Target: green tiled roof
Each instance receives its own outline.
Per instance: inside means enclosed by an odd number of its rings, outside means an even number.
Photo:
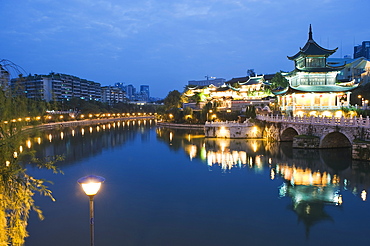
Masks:
[[[324,67],[306,67],[301,69],[297,68],[290,73],[297,72],[301,72],[299,71],[306,72],[318,72],[320,73],[325,72],[338,71],[344,68],[344,66],[339,67],[335,67],[328,66]]]
[[[286,94],[299,93],[315,92],[318,93],[323,92],[321,93],[328,92],[344,92],[352,90],[356,88],[357,88],[358,84],[357,85],[351,86],[330,85],[302,85],[295,87],[288,87],[282,90],[277,91],[273,91],[273,94],[278,95]]]

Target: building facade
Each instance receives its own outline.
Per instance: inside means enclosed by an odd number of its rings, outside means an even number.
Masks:
[[[124,102],[125,100],[124,92],[119,87],[113,86],[104,86],[102,87],[101,88],[102,96],[101,101],[110,105],[116,104],[116,103],[120,102]]]
[[[0,86],[3,88],[7,88],[9,86],[10,80],[10,73],[4,69],[2,65],[0,65]]]
[[[367,83],[369,79],[370,69],[370,61],[363,57],[359,57],[361,58],[350,59],[352,58],[328,58],[327,61],[328,65],[335,67],[340,67],[342,68],[339,72],[337,76],[337,80],[340,82],[350,82],[352,81],[356,83]]]

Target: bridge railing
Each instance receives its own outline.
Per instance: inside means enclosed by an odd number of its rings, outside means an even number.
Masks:
[[[241,122],[243,123],[236,121],[228,121],[216,122],[212,122],[206,121],[205,123],[205,127],[217,127],[224,126],[233,127],[246,126],[250,126],[251,124],[247,121]]]
[[[319,125],[338,126],[357,127],[361,127],[370,128],[370,119],[368,115],[365,119],[361,116],[359,117],[347,118],[343,117],[339,118],[333,117],[319,117],[309,116],[311,117],[303,116],[304,117],[297,116],[291,117],[293,116],[265,115],[257,115],[257,119],[269,122],[276,122],[297,123],[304,124]]]

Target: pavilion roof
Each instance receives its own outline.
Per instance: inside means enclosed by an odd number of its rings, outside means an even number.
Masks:
[[[240,90],[231,86],[227,85],[228,86],[223,86],[216,88],[215,92],[222,92],[230,90],[233,91],[238,91]]]
[[[297,68],[288,74],[293,74],[297,72],[312,72],[312,73],[316,72],[320,73],[327,72],[331,72],[338,71],[344,68],[344,66],[338,67],[327,66],[325,67],[308,67],[300,68],[302,69]]]
[[[333,50],[323,48],[313,40],[312,33],[312,28],[310,24],[309,33],[309,37],[304,47],[299,49],[301,50],[293,56],[288,56],[288,59],[292,60],[296,60],[298,57],[303,56],[323,56],[327,57],[333,54],[339,48],[331,49]]]
[[[261,83],[261,80],[263,84],[269,84],[268,81],[269,81],[276,75],[274,74],[264,74],[262,75],[258,75],[254,77],[247,76],[243,77],[239,77],[233,78],[225,83],[231,85],[237,83],[241,85],[249,85]]]
[[[225,83],[227,83],[227,84],[242,83],[243,83],[249,80],[250,77],[248,76],[244,77],[241,77],[233,78]]]

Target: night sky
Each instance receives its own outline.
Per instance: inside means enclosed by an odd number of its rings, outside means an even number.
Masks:
[[[138,87],[144,84],[150,86],[151,96],[164,97],[172,90],[182,91],[188,80],[201,80],[208,76],[229,79],[246,75],[247,69],[254,69],[257,74],[266,74],[294,70],[294,64],[286,58],[295,54],[307,42],[309,25],[312,24],[314,40],[327,49],[340,48],[332,57],[342,57],[346,55],[353,55],[353,46],[370,39],[370,31],[367,23],[369,18],[370,1],[366,0],[274,0],[100,0],[1,0],[0,19],[2,24],[0,29],[1,59],[7,59],[22,67],[27,73],[34,74],[64,73],[108,85],[120,82]]]

